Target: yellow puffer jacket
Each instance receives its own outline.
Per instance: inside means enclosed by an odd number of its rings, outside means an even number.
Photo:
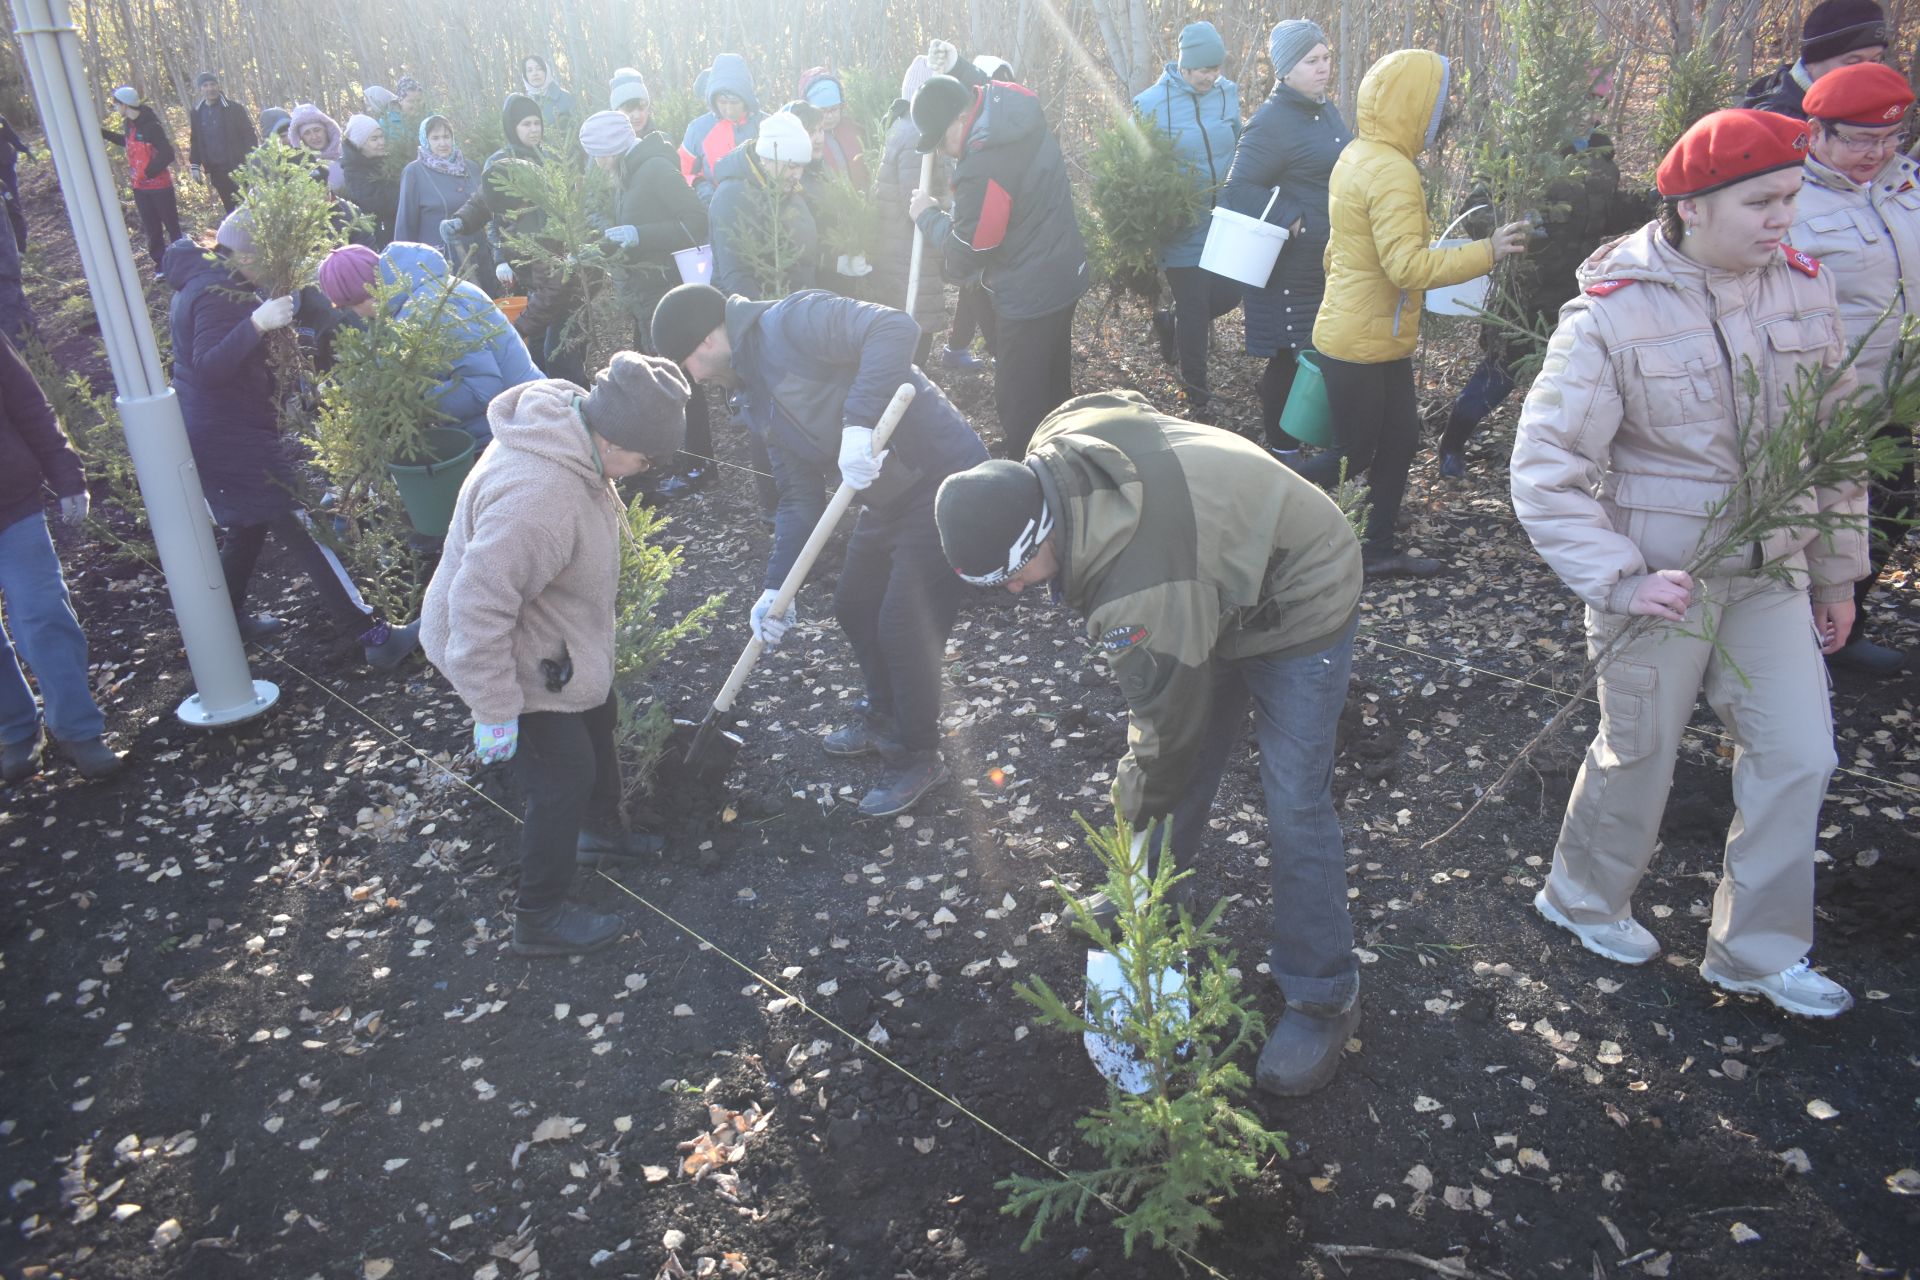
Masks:
[[[1314,348],[1330,357],[1356,363],[1384,363],[1411,356],[1417,345],[1425,289],[1460,283],[1491,271],[1494,262],[1491,239],[1448,250],[1432,250],[1423,187],[1414,159],[1425,148],[1447,91],[1448,63],[1441,55],[1421,50],[1400,50],[1385,56],[1366,73],[1359,90],[1355,141],[1347,145],[1329,176],[1331,234],[1325,254],[1327,289],[1313,329]]]

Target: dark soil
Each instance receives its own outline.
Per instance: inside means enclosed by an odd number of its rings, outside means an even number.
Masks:
[[[1122,700],[1066,614],[1043,603],[982,596],[964,614],[948,649],[951,781],[913,816],[877,823],[856,817],[872,766],[828,761],[816,740],[860,692],[852,658],[826,613],[831,563],[803,598],[815,617],[763,666],[740,705],[745,746],[722,789],[665,773],[646,802],[670,836],[667,855],[623,886],[583,874],[579,894],[631,923],[616,947],[578,962],[526,962],[503,947],[519,801],[502,771],[472,768],[466,711],[430,667],[383,679],[361,673],[292,582],[275,609],[310,627],[254,664],[284,695],[270,716],[225,734],[188,732],[171,714],[191,684],[160,578],[98,538],[65,549],[103,700],[132,767],[111,784],[84,786],[64,765],[5,795],[0,828],[0,1160],[10,1192],[0,1227],[0,1276],[15,1277],[944,1277],[1168,1277],[1176,1263],[1144,1248],[1129,1260],[1100,1210],[1026,1251],[994,1182],[1011,1174],[1088,1161],[1073,1124],[1102,1094],[1078,1043],[1041,1028],[1011,988],[1026,977],[1077,990],[1085,948],[1064,924],[1054,883],[1085,884],[1091,867],[1071,816],[1098,818],[1125,733]],[[1592,716],[1542,755],[1513,793],[1439,848],[1424,850],[1550,712],[1580,648],[1578,612],[1513,523],[1500,466],[1511,406],[1459,486],[1441,486],[1423,456],[1410,501],[1413,543],[1454,566],[1445,579],[1370,587],[1338,775],[1367,1016],[1335,1085],[1305,1102],[1250,1101],[1293,1147],[1231,1203],[1197,1255],[1231,1278],[1346,1275],[1315,1244],[1400,1248],[1502,1277],[1903,1275],[1920,1266],[1920,1201],[1891,1193],[1888,1176],[1920,1164],[1920,962],[1916,679],[1836,682],[1842,764],[1821,822],[1819,962],[1861,998],[1856,1012],[1819,1026],[1711,992],[1694,973],[1731,804],[1728,759],[1705,712],[1677,776],[1663,850],[1636,906],[1668,952],[1641,971],[1589,956],[1530,911]],[[750,476],[730,467],[716,488],[672,511],[685,565],[672,607],[730,591],[724,627],[677,655],[652,693],[697,719],[737,653],[767,540],[752,517]],[[1264,1011],[1268,833],[1250,758],[1230,771],[1196,878],[1201,896],[1233,895],[1224,923]],[[1089,304],[1082,315],[1080,387],[1133,386],[1171,407],[1173,390],[1138,309]],[[679,1144],[754,1106],[765,1122],[722,1176],[683,1177]],[[1254,431],[1253,376],[1232,318],[1219,326],[1215,370],[1228,428]],[[1883,595],[1882,639],[1920,651],[1911,550]],[[1455,327],[1430,344],[1424,384],[1435,397],[1464,379],[1472,335]],[[956,401],[991,433],[987,381],[949,379]],[[59,236],[44,176],[28,175],[39,239]],[[1358,1260],[1356,1277],[1417,1275],[1405,1262]]]

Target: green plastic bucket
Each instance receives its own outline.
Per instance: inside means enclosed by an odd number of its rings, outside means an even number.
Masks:
[[[419,534],[442,538],[447,532],[461,485],[476,460],[476,443],[471,435],[459,428],[435,427],[424,433],[423,448],[425,460],[416,464],[391,463],[389,469],[397,487],[410,523]]]
[[[1325,447],[1332,443],[1332,415],[1318,355],[1309,348],[1297,352],[1297,370],[1280,422],[1281,429],[1289,435],[1308,444]]]

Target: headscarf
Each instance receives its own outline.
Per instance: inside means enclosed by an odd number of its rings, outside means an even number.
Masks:
[[[456,140],[453,151],[444,159],[434,154],[429,145],[429,134],[434,126],[444,124],[452,133],[452,125],[448,117],[440,114],[429,114],[418,129],[418,159],[431,171],[457,178],[466,178],[469,174],[468,164]]]

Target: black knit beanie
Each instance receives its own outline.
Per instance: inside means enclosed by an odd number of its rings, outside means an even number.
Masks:
[[[681,363],[711,334],[725,323],[726,297],[716,288],[707,284],[682,284],[667,292],[658,304],[652,318],[652,335],[655,348],[666,359]]]
[[[541,115],[540,107],[531,97],[520,93],[511,93],[505,98],[502,110],[502,125],[505,137],[505,144],[510,148],[519,148],[517,126],[523,119]]]
[[[1820,62],[1863,48],[1887,45],[1888,37],[1884,9],[1874,0],[1824,0],[1810,12],[1803,25],[1801,55],[1803,62]]]
[[[935,516],[941,544],[949,563],[964,580],[975,586],[999,586],[1024,568],[1039,551],[1054,527],[1040,481],[1029,465],[997,458],[946,478],[937,490]]]

